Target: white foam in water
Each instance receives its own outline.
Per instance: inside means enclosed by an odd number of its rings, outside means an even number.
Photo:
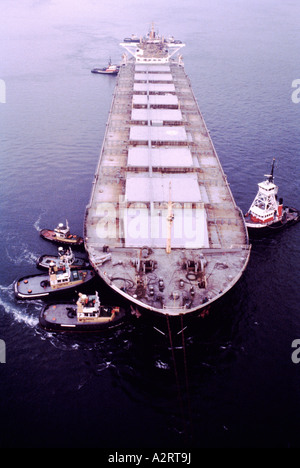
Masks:
[[[21,265],[19,264],[25,263],[33,265],[35,265],[38,257],[38,255],[29,250],[24,244],[20,244],[19,240],[17,244],[13,244],[13,243],[9,246],[10,250],[10,251],[6,247],[6,252],[7,256],[11,262],[12,263],[16,265]]]
[[[0,306],[2,306],[6,313],[7,313],[13,317],[15,321],[24,323],[32,328],[36,327],[39,321],[38,316],[30,314],[32,309],[36,314],[36,308],[38,304],[40,309],[40,303],[36,302],[25,303],[23,302],[16,305],[13,301],[13,284],[6,286],[0,285]]]
[[[34,224],[34,228],[39,232],[42,228],[40,225],[41,220],[44,213],[45,213],[45,209],[39,216],[37,220],[36,220]]]
[[[155,362],[155,366],[158,368],[168,370],[170,369],[170,366],[166,363],[160,360],[158,360]]]

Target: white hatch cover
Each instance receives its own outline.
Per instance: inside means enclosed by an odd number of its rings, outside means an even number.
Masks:
[[[128,174],[126,180],[126,185],[125,198],[127,202],[150,202],[151,200],[155,202],[169,202],[169,188],[171,182],[171,200],[174,202],[201,202],[201,195],[196,174],[191,173],[189,174],[179,174],[172,176],[164,175],[149,177],[139,177],[138,175]]]
[[[130,140],[133,141],[160,141],[164,142],[168,141],[177,142],[187,142],[187,135],[184,126],[175,126],[171,127],[167,126],[156,127],[146,126],[131,126],[130,131]]]
[[[128,153],[128,158],[127,165],[130,167],[134,166],[141,167],[147,167],[150,165],[154,167],[193,167],[193,162],[192,155],[188,147],[167,147],[169,148],[161,147],[151,148],[139,146],[135,147],[129,148]]]
[[[170,66],[168,65],[147,65],[137,64],[135,67],[135,71],[138,72],[170,72]]]
[[[133,97],[133,105],[147,105],[149,100],[150,107],[152,105],[164,105],[166,106],[171,105],[175,106],[174,105],[178,106],[178,98],[176,95],[167,93],[168,94],[161,94],[157,95],[153,94],[148,96],[146,95],[134,94]]]
[[[134,91],[138,91],[147,92],[147,91],[152,92],[175,92],[175,87],[174,83],[134,83]]]
[[[139,109],[133,108],[131,115],[131,120],[136,121],[142,121],[150,119],[151,121],[156,120],[176,122],[182,122],[182,112],[178,109]]]
[[[167,223],[169,197],[171,192],[172,209],[174,216],[171,232],[171,248],[205,248],[209,247],[206,210],[201,198],[197,179],[193,173],[180,177],[155,177],[149,178],[127,175],[125,205],[122,211],[125,242],[125,247],[141,247],[145,245],[152,247],[165,248],[168,231],[168,221]],[[149,203],[151,199],[153,203]]]
[[[134,80],[137,81],[173,81],[173,78],[171,74],[165,73],[136,73],[134,76]]]

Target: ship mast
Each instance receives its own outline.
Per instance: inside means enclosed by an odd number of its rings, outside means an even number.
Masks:
[[[172,209],[171,192],[171,182],[169,182],[169,194],[168,209],[167,220],[168,224],[167,229],[167,238],[166,253],[171,253],[171,233],[172,225],[174,218],[174,214]]]
[[[155,37],[154,22],[152,22],[152,28],[149,35],[149,36],[152,41]]]
[[[265,177],[267,177],[269,182],[272,182],[273,184],[274,180],[274,172],[275,158],[273,158],[271,169],[271,170],[270,174],[265,174]]]

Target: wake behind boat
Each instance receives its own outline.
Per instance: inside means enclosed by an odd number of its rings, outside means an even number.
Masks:
[[[246,225],[250,233],[264,232],[273,229],[279,229],[298,222],[300,218],[300,213],[298,209],[292,207],[284,206],[282,197],[278,199],[278,187],[274,182],[274,171],[275,159],[273,158],[270,174],[265,175],[266,179],[265,181],[258,183],[258,191],[248,211],[245,215]]]
[[[41,311],[39,319],[40,325],[47,330],[58,331],[78,331],[83,332],[97,331],[115,327],[121,324],[125,318],[126,314],[125,309],[101,304],[98,292],[93,295],[86,295],[80,293],[76,304],[72,303],[67,303],[47,304]]]

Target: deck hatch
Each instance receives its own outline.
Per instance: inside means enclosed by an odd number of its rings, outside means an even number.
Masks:
[[[138,109],[132,108],[131,119],[133,121],[146,121],[150,118],[150,121],[156,120],[160,120],[166,122],[182,122],[183,119],[181,111],[177,109]]]
[[[134,83],[133,89],[134,91],[145,92],[149,91],[150,92],[175,92],[175,85],[172,83]]]
[[[152,167],[193,167],[193,162],[192,155],[188,147],[174,147],[170,148],[160,147],[156,148],[140,147],[135,147],[129,148],[127,165],[130,167],[134,166],[141,167],[148,167],[150,160]]]
[[[171,127],[167,126],[158,127],[138,126],[132,126],[130,129],[130,135],[129,139],[132,141],[157,141],[166,142],[170,141],[175,142],[187,142],[187,136],[185,128],[182,126]]]
[[[192,173],[187,174],[180,174],[171,176],[163,174],[159,176],[147,177],[139,177],[139,175],[129,174],[126,179],[126,186],[125,199],[129,202],[149,202],[151,199],[156,202],[169,202],[169,185],[171,182],[171,198],[172,202],[201,202],[201,195],[196,175]]]
[[[172,105],[173,106],[178,106],[178,98],[176,95],[170,94],[166,93],[168,94],[151,95],[147,96],[147,95],[134,94],[133,97],[133,105],[146,105],[149,103],[150,106],[156,106],[160,105],[168,106]]]
[[[137,81],[143,81],[143,80],[151,82],[152,81],[156,81],[160,82],[161,81],[165,81],[172,82],[173,80],[173,78],[171,74],[167,73],[135,73],[134,80]]]
[[[136,64],[135,67],[135,71],[138,72],[149,72],[147,71],[156,72],[166,72],[166,73],[170,72],[170,66],[166,65],[148,65]]]

